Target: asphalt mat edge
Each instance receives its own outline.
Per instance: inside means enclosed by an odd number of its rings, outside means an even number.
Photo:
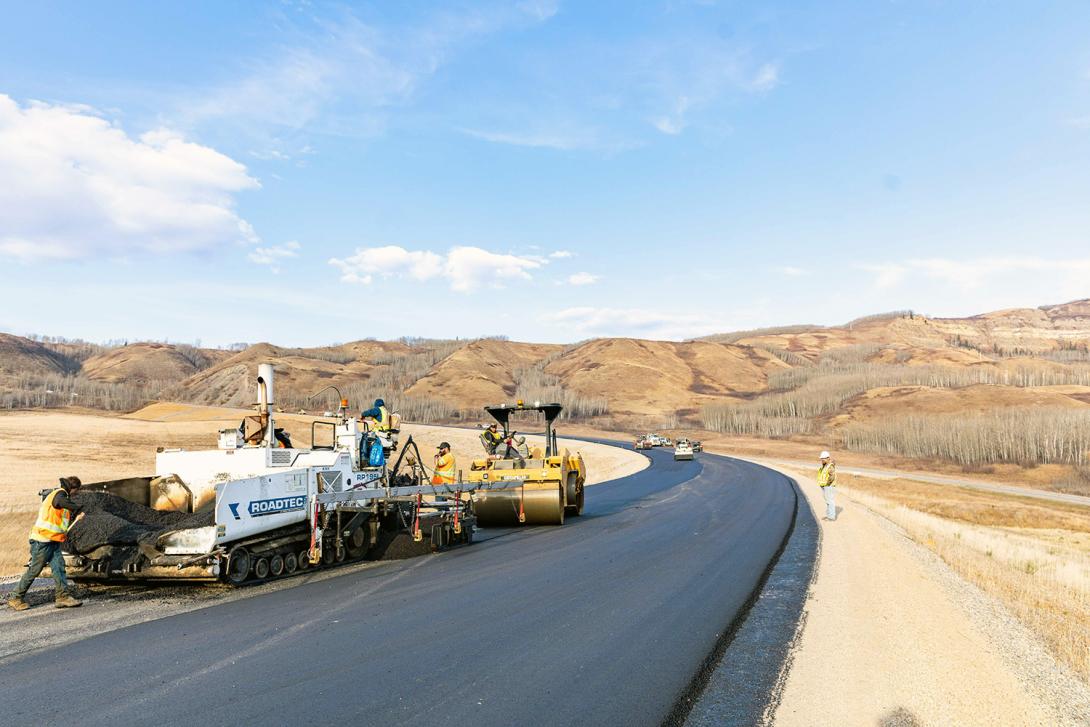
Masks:
[[[786,476],[797,498],[791,524],[780,550],[774,557],[750,600],[732,625],[713,647],[702,669],[695,675],[688,691],[681,696],[663,724],[696,727],[758,725],[769,724],[780,699],[793,652],[805,623],[805,604],[815,574],[820,550],[820,528],[797,481]]]

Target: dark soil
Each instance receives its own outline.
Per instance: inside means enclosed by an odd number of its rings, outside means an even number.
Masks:
[[[71,499],[84,508],[84,517],[72,526],[67,535],[66,550],[79,554],[88,553],[103,545],[154,545],[158,537],[165,531],[209,526],[214,524],[214,512],[210,509],[196,513],[186,513],[159,511],[107,493],[88,492],[75,495]]]

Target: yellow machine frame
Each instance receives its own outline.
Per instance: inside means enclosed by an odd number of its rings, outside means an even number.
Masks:
[[[559,403],[526,405],[520,401],[513,405],[491,406],[484,408],[502,427],[505,440],[510,434],[510,418],[513,413],[535,411],[544,414],[546,426],[544,450],[536,446],[528,459],[491,457],[474,460],[467,475],[468,482],[481,483],[511,480],[525,480],[522,487],[493,492],[484,487],[473,492],[474,509],[478,522],[483,526],[563,524],[565,516],[578,516],[583,512],[586,471],[584,460],[579,452],[559,451],[554,424],[563,408]]]

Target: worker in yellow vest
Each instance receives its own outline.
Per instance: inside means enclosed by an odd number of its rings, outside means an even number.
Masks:
[[[835,503],[836,487],[836,467],[828,451],[822,451],[819,456],[820,462],[817,477],[817,483],[822,491],[826,506],[826,515],[824,519],[828,521],[835,521],[837,516]]]
[[[435,462],[434,473],[432,479],[432,484],[438,485],[447,484],[454,484],[456,480],[456,464],[454,455],[451,452],[451,448],[449,442],[442,442],[438,448],[438,452],[435,457]]]
[[[69,594],[62,549],[62,545],[70,528],[83,517],[82,508],[69,498],[80,490],[82,484],[79,478],[73,476],[60,479],[60,486],[49,493],[42,502],[37,519],[30,532],[30,563],[25,573],[8,599],[8,606],[17,611],[27,610],[30,606],[24,599],[26,594],[34,580],[48,563],[56,586],[55,607],[60,608],[81,606],[81,602]]]
[[[480,438],[487,455],[491,456],[496,455],[502,456],[506,448],[502,447],[504,440],[504,435],[498,431],[498,424],[494,422],[488,425],[481,433]]]
[[[375,399],[373,407],[362,412],[361,418],[371,418],[375,422],[371,428],[372,431],[389,431],[392,427],[392,421],[390,413],[382,398]]]

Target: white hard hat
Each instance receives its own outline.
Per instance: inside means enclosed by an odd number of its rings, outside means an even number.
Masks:
[[[830,453],[827,451],[822,451],[819,456],[819,459],[827,459],[831,457]]]

